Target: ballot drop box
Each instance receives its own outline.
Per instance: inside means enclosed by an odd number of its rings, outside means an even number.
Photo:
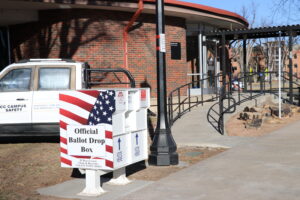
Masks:
[[[127,89],[120,89],[81,90],[77,91],[67,91],[60,93],[59,97],[60,103],[60,140],[61,162],[62,167],[98,170],[109,172],[129,165],[144,160],[148,158],[147,127],[147,110],[150,106],[150,92],[148,88],[135,88]]]

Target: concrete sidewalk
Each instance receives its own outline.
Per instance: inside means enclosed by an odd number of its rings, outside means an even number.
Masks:
[[[126,200],[136,199],[151,200],[155,199],[190,200],[198,199],[213,200],[231,200],[235,199],[250,200],[298,200],[300,197],[300,147],[299,143],[300,139],[300,122],[290,125],[272,133],[235,147],[216,156],[200,162],[190,167],[173,174],[129,195],[125,196],[119,199]]]
[[[110,200],[127,199],[148,200],[157,199],[166,200],[170,199],[174,200],[179,199],[231,200],[235,199],[264,200],[300,199],[300,147],[299,143],[300,139],[300,123],[294,123],[272,133],[264,136],[255,138],[239,137],[232,137],[219,135],[207,122],[206,115],[210,103],[200,106],[184,116],[180,120],[176,122],[172,128],[172,132],[178,146],[199,146],[222,147],[230,147],[230,149],[216,156],[207,159],[187,168],[155,182],[143,181],[136,181],[124,186],[111,186],[105,183],[102,186],[108,192],[98,197],[82,197],[77,195],[84,187],[84,179],[79,179],[70,181],[57,185],[37,190],[40,194],[65,198]],[[226,116],[227,120],[231,116]]]

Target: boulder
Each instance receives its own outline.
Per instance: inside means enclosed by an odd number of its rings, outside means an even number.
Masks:
[[[246,106],[243,111],[244,112],[249,112],[250,110],[248,106]]]
[[[262,123],[262,119],[257,116],[253,116],[255,117],[251,120],[246,121],[245,126],[245,128],[257,128],[261,127]]]

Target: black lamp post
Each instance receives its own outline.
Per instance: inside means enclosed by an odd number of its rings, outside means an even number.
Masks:
[[[165,54],[166,50],[165,43],[165,32],[164,9],[164,0],[156,0],[156,20],[157,18],[156,27],[156,33],[157,37],[156,41],[157,47],[157,87],[158,99],[157,97],[158,110],[158,114],[157,125],[154,136],[152,144],[150,148],[149,163],[151,165],[163,166],[174,165],[178,165],[178,155],[176,151],[177,147],[175,142],[172,136],[170,127],[168,122],[167,115],[167,109],[166,86],[166,67]]]

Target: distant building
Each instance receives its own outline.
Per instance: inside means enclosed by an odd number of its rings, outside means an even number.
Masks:
[[[262,44],[261,46],[257,46],[253,47],[251,55],[251,57],[248,62],[249,62],[247,69],[249,70],[250,65],[256,73],[263,69],[264,71],[267,67],[269,71],[273,71],[277,72],[278,71],[279,63],[279,42],[277,41],[270,41],[272,42],[267,42]],[[298,45],[294,45],[292,52],[292,57],[293,75],[298,77],[299,79],[300,77],[300,72],[299,68],[300,62],[300,50]],[[282,50],[281,55],[282,63],[284,64],[283,67],[283,71],[288,72],[289,72],[289,67],[288,69],[289,61],[288,48],[285,42],[283,40],[281,43]],[[236,56],[232,61],[232,66],[237,68],[233,76],[237,76],[240,71],[241,73],[240,63],[236,60],[240,59],[240,55],[236,55]]]

